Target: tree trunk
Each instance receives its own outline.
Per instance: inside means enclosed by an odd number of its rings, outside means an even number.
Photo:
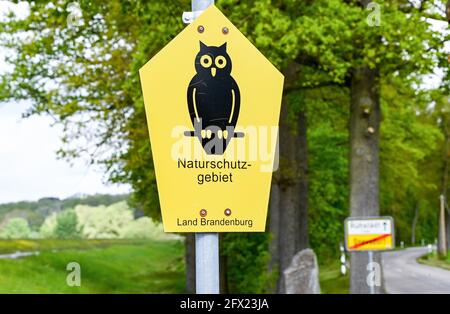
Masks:
[[[219,261],[220,281],[220,293],[223,294],[228,294],[229,292],[228,288],[227,271],[227,256],[222,254],[219,257]],[[224,239],[224,234],[220,232],[219,237],[219,246],[223,244],[225,240]]]
[[[438,245],[437,252],[438,250],[438,254],[441,259],[445,259],[447,258],[447,254],[446,233],[446,229],[445,218],[446,214],[445,209],[445,196],[441,194],[440,199],[440,205],[439,224]]]
[[[190,294],[196,294],[196,275],[195,252],[195,233],[187,233],[185,239],[185,272],[186,288],[186,292]]]
[[[272,182],[269,209],[269,217],[268,221],[271,237],[269,245],[269,249],[270,259],[268,267],[268,272],[271,273],[275,272],[279,270],[279,250],[278,246],[279,236],[279,232],[280,204],[280,192],[278,183],[275,175]],[[271,293],[275,293],[277,290],[277,286],[269,286],[267,290]]]
[[[450,248],[450,211],[446,208],[448,191],[448,180],[450,168],[450,136],[449,123],[447,119],[443,116],[443,122],[445,138],[445,142],[443,156],[443,164],[444,162],[443,171],[441,193],[444,197],[444,217],[446,224],[444,228],[443,234],[446,244],[446,248]]]
[[[279,182],[276,187],[278,195],[273,202],[279,201],[279,216],[271,218],[279,221],[278,229],[277,250],[280,276],[277,289],[278,293],[285,293],[284,284],[283,272],[291,263],[293,256],[299,251],[308,247],[308,219],[307,166],[306,113],[303,111],[299,113],[293,123],[288,123],[288,109],[286,105],[282,108],[282,124],[280,128],[280,165]]]
[[[285,287],[283,272],[289,265],[296,252],[296,243],[299,226],[298,219],[298,212],[297,208],[299,196],[298,194],[296,180],[297,173],[295,161],[296,151],[295,153],[296,138],[288,119],[288,105],[284,103],[281,114],[280,137],[280,181],[279,183],[280,205],[278,249],[279,255],[279,277],[277,290],[279,294],[285,292]]]
[[[297,252],[309,247],[308,224],[308,161],[307,128],[307,118],[305,110],[301,110],[298,115],[297,126],[298,133],[297,140],[297,159],[299,176],[298,181],[298,191],[299,195],[298,206],[298,222],[299,226],[298,233],[298,238],[296,242],[296,250]]]
[[[300,250],[308,247],[307,198],[308,200],[307,167],[308,162],[307,155],[307,135],[306,114],[305,110],[294,113],[285,99],[281,108],[279,142],[279,169],[274,175],[271,197],[270,229],[273,237],[270,246],[271,258],[269,269],[278,266],[279,278],[277,285],[277,293],[285,293],[283,272],[290,264],[294,255]],[[285,69],[285,87],[289,89],[298,83],[299,64],[293,62]]]
[[[417,201],[415,205],[414,211],[414,215],[412,223],[411,236],[411,244],[414,246],[416,243],[416,228],[419,215],[419,201]]]
[[[447,249],[449,252],[450,248],[450,212],[447,207],[446,222],[446,230],[447,242],[446,240],[447,245]]]
[[[362,67],[352,71],[351,87],[350,130],[350,214],[354,217],[379,216],[379,158],[380,104],[379,75],[377,70],[366,67]],[[351,252],[350,292],[353,294],[370,293],[370,288],[367,283],[368,269],[368,252]],[[381,266],[381,254],[374,252],[374,260]],[[382,287],[375,287],[375,294],[383,291]],[[376,275],[382,278],[382,272]]]

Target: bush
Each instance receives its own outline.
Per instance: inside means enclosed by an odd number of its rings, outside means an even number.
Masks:
[[[172,234],[165,234],[163,230],[162,224],[154,222],[150,217],[144,217],[134,220],[133,213],[125,201],[106,206],[98,206],[94,207],[86,205],[77,205],[74,210],[66,210],[57,214],[55,213],[46,218],[40,229],[40,238],[59,238],[63,239],[72,238],[101,239],[135,238],[142,239],[180,239],[180,236]]]
[[[54,230],[54,237],[59,239],[63,239],[80,238],[80,232],[78,226],[78,221],[77,216],[74,210],[66,210],[56,215],[56,226]]]
[[[53,238],[57,223],[57,215],[58,214],[54,213],[47,217],[43,223],[40,228],[40,236],[43,238]]]
[[[78,217],[78,225],[81,230],[82,227],[82,237],[90,239],[103,239],[122,238],[125,227],[133,221],[133,214],[125,201],[124,201],[108,206],[109,207],[103,206],[93,207],[80,205],[75,207],[75,211]]]
[[[30,236],[31,232],[27,220],[26,220],[22,218],[12,218],[3,229],[0,233],[0,237],[2,238],[11,239],[22,239],[27,238]]]
[[[269,233],[225,233],[220,248],[221,254],[226,260],[227,282],[229,293],[239,294],[242,293],[265,293],[271,291],[276,282],[276,272],[269,273],[267,269],[270,258],[267,248],[269,244],[270,238]]]
[[[162,224],[156,223],[149,217],[142,217],[133,221],[126,226],[123,230],[122,236],[125,238],[136,238],[145,239],[143,238],[152,239],[161,239],[167,237],[163,230]]]

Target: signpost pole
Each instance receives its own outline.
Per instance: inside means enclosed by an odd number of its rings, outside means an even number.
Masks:
[[[219,242],[219,237],[218,233],[196,233],[195,240],[196,238],[196,294],[219,294]]]
[[[203,11],[209,6],[214,4],[214,0],[192,0],[192,11],[194,12],[199,11]]]
[[[195,236],[196,258],[196,294],[220,294],[219,273],[219,233],[196,233]],[[214,0],[192,0],[192,20],[196,18],[198,13],[205,10],[205,9],[214,4]]]

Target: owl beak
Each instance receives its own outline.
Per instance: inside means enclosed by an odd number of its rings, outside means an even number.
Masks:
[[[217,69],[213,67],[211,69],[211,73],[214,78],[216,75],[216,73]]]

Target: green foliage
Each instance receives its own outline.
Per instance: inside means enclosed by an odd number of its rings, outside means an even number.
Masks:
[[[31,235],[31,231],[29,227],[28,223],[25,219],[21,218],[12,218],[7,224],[7,225],[2,228],[0,232],[0,238],[7,239],[22,239],[27,238]]]
[[[150,217],[141,217],[135,220],[132,211],[124,200],[109,206],[100,206],[94,207],[82,205],[75,206],[75,211],[78,218],[78,227],[81,231],[83,237],[89,239],[108,239],[123,238],[152,239],[157,240],[178,238],[177,236],[164,233],[161,222],[154,222]]]
[[[55,237],[54,233],[57,225],[57,214],[53,213],[45,219],[39,230],[41,237],[45,239],[48,238],[53,238]]]
[[[382,94],[383,122],[381,128],[381,150],[380,154],[381,164],[381,200],[382,212],[395,217],[397,242],[411,243],[412,224],[416,208],[418,208],[419,215],[416,230],[416,243],[423,239],[431,243],[437,233],[437,218],[436,214],[438,189],[440,189],[440,171],[436,169],[429,171],[423,170],[433,166],[429,159],[437,161],[440,168],[441,158],[436,156],[437,148],[443,137],[441,130],[430,118],[428,110],[431,94],[427,91],[418,92],[400,82],[399,78],[391,77],[389,84],[383,85]]]
[[[147,217],[142,217],[133,221],[132,221],[122,229],[122,238],[131,239],[152,239],[156,240],[161,239],[166,239],[170,237],[164,233],[162,223],[155,223],[151,218]]]
[[[348,91],[333,87],[328,87],[305,93],[305,101],[308,105],[307,112],[315,112],[310,116],[308,127],[309,178],[309,231],[311,247],[315,250],[320,262],[336,256],[339,243],[343,241],[343,221],[348,214],[348,156],[349,152],[348,145],[348,132],[347,128],[348,112],[346,104],[348,103]]]
[[[84,238],[91,239],[108,239],[121,238],[124,228],[133,221],[133,215],[126,202],[120,202],[107,207],[105,206],[94,207],[82,205],[80,205],[74,208],[78,218],[80,228],[82,228],[82,234]]]
[[[73,208],[78,205],[98,206],[102,205],[107,206],[123,201],[128,201],[130,195],[126,194],[113,195],[107,194],[97,194],[93,195],[89,195],[80,197],[72,197],[62,200],[62,209],[68,209]]]
[[[226,260],[227,280],[227,285],[230,293],[265,293],[274,283],[274,278],[267,270],[268,264],[270,257],[267,250],[269,242],[269,235],[266,233],[257,233],[253,234],[245,233],[226,233],[223,237],[220,250],[223,257],[224,255]]]
[[[56,225],[54,231],[54,236],[59,239],[71,239],[80,237],[81,232],[78,227],[78,222],[77,215],[74,210],[67,210],[60,213],[56,216]]]
[[[95,194],[97,195],[80,196],[76,196],[61,200],[57,198],[48,197],[40,199],[37,201],[26,201],[4,204],[0,204],[0,221],[16,217],[21,217],[27,220],[32,230],[38,230],[46,218],[52,214],[60,211],[73,208],[77,205],[88,205],[93,206],[106,205],[106,206],[125,200],[129,200],[129,195],[111,195]]]
[[[65,210],[61,212],[54,213],[47,217],[40,228],[40,237],[45,238],[70,239],[73,238],[100,239],[135,238],[140,239],[173,239],[180,238],[174,235],[164,234],[161,223],[156,223],[148,217],[142,217],[135,220],[133,216],[133,212],[129,207],[125,200],[108,206],[103,205],[99,206],[77,205],[75,209]]]

